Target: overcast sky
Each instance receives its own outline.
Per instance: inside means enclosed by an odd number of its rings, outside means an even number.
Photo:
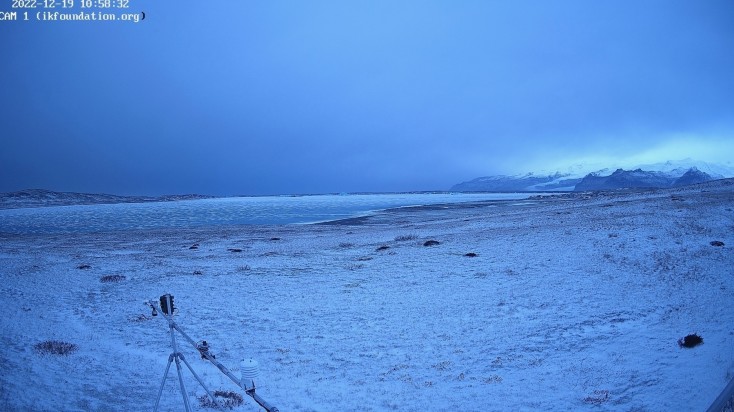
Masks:
[[[0,137],[0,193],[28,188],[122,194],[198,193],[219,195],[385,191],[440,190],[479,176],[559,169],[582,162],[623,166],[690,157],[720,163],[734,161],[734,2],[730,0],[517,1],[463,0],[429,1],[203,1],[129,0],[132,11],[146,11],[143,22],[0,22]]]

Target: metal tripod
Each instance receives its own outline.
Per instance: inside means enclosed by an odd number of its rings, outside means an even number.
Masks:
[[[185,407],[185,412],[191,412],[191,408],[183,380],[181,361],[183,362],[202,387],[207,393],[214,404],[219,406],[215,398],[187,361],[182,353],[178,349],[174,330],[178,330],[185,338],[189,337],[179,328],[173,320],[173,314],[168,314],[164,313],[163,315],[168,322],[173,351],[169,356],[168,361],[158,394],[154,409],[157,412],[163,389],[168,376],[171,364],[175,361],[179,384]]]
[[[175,331],[179,332],[183,338],[199,351],[202,358],[207,360],[213,364],[267,412],[279,412],[278,408],[271,405],[256,393],[254,380],[246,381],[244,372],[242,380],[236,377],[210,353],[206,340],[199,345],[173,321],[174,305],[172,295],[167,294],[160,297],[160,309],[164,317],[168,321],[173,351],[170,355],[155,405],[154,411],[157,412],[162,393],[171,365],[175,360],[181,394],[183,398],[186,412],[191,412],[191,408],[183,381],[181,366],[181,360],[206,392],[216,407],[220,406],[212,394],[192,368],[178,348],[176,340]],[[152,315],[157,317],[157,310],[155,301],[149,301],[145,303],[153,310]]]

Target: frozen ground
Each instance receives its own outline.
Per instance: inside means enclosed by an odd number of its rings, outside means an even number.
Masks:
[[[540,410],[705,410],[734,374],[734,184],[729,180],[688,189],[550,199],[518,206],[408,209],[381,214],[356,224],[266,226],[70,235],[0,236],[0,294],[5,312],[0,325],[0,410],[43,411],[151,411],[171,348],[167,328],[161,317],[152,318],[142,302],[168,292],[175,296],[178,323],[195,339],[207,339],[218,359],[238,374],[239,359],[253,356],[261,365],[260,395],[283,411],[461,410],[466,411]],[[213,391],[238,389],[188,346],[181,346],[188,360]],[[48,339],[74,343],[79,350],[67,356],[38,354],[33,345]],[[172,374],[163,392],[162,410],[179,411],[184,407]],[[693,332],[703,336],[704,344],[690,350],[678,347],[678,339]],[[185,381],[195,410],[203,410],[194,397],[204,393],[186,370]],[[257,411],[255,403],[248,398],[236,411]],[[124,281],[104,283],[99,280],[106,275],[125,275]],[[433,239],[441,244],[425,247],[423,242]]]

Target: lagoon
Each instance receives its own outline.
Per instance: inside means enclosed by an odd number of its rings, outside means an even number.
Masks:
[[[307,224],[369,215],[378,211],[392,208],[468,202],[528,199],[534,193],[391,193],[387,194],[358,194],[290,196],[234,197],[159,202],[59,206],[0,210],[0,233],[13,234],[44,233],[83,233],[134,230],[167,229],[235,225]]]

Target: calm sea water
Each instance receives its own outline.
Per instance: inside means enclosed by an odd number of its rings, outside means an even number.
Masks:
[[[368,215],[376,211],[398,207],[491,200],[503,200],[524,199],[533,194],[526,193],[422,193],[416,194],[323,195],[297,196],[240,197],[148,203],[64,206],[0,210],[0,232],[17,234],[30,233],[71,233],[128,230],[227,225],[312,223]]]

